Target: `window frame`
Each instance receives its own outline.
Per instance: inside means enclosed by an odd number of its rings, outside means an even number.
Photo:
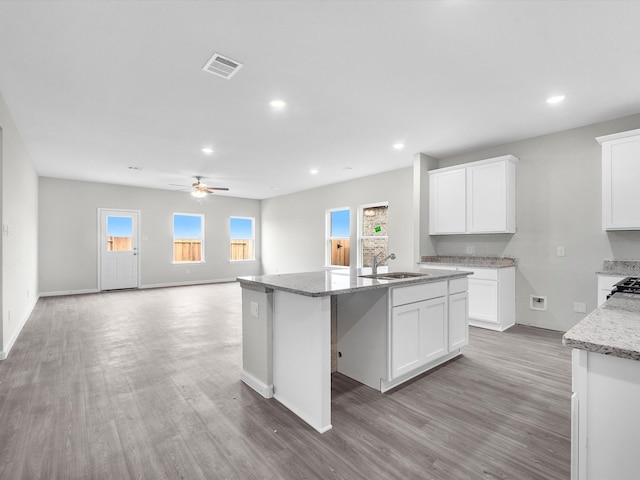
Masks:
[[[331,262],[331,244],[332,240],[348,240],[351,244],[352,222],[351,207],[338,207],[325,210],[325,268],[333,268],[337,269],[342,268],[350,268],[351,262],[351,255],[349,259],[349,265],[333,265]],[[332,213],[339,211],[349,211],[349,236],[345,237],[335,237],[331,236],[332,218]]]
[[[229,220],[228,224],[229,228],[229,262],[235,263],[238,262],[250,262],[256,260],[256,247],[255,234],[256,226],[255,217],[250,217],[233,215],[229,216]],[[251,258],[243,259],[231,259],[231,242],[236,238],[232,238],[231,231],[231,223],[233,219],[246,220],[251,220],[251,239],[240,238],[240,240],[250,240],[252,245],[251,252]]]
[[[389,201],[384,201],[382,202],[378,202],[360,205],[358,208],[358,242],[357,246],[358,250],[358,268],[371,268],[369,267],[363,267],[364,262],[363,253],[364,255],[363,241],[369,239],[385,239],[387,243],[387,250],[389,250],[389,219],[388,215]],[[364,211],[369,208],[375,208],[378,207],[387,207],[387,235],[377,235],[373,236],[369,235],[363,235]]]
[[[205,254],[205,215],[202,213],[189,213],[173,212],[172,219],[172,265],[198,264],[202,264],[206,263]],[[175,261],[175,243],[176,239],[175,222],[176,216],[200,217],[200,229],[201,235],[199,239],[200,241],[200,260]]]

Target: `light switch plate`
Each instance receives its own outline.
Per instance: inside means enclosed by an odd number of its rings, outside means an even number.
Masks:
[[[252,301],[251,302],[251,316],[257,318],[259,317],[259,306],[258,302]]]

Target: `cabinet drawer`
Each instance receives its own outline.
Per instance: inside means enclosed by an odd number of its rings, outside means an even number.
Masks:
[[[439,282],[418,284],[404,287],[397,287],[392,289],[392,306],[397,306],[443,296],[447,296],[447,282],[445,281]]]
[[[498,269],[482,268],[475,268],[459,267],[458,270],[463,271],[467,271],[474,273],[468,277],[471,279],[494,280],[498,280]]]
[[[452,294],[464,292],[468,290],[468,278],[459,278],[457,279],[449,280],[449,289],[448,293],[451,295]]]

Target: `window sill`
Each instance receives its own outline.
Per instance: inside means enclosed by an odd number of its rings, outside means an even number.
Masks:
[[[176,262],[174,261],[170,263],[175,266],[184,265],[191,265],[206,264],[206,261],[190,261]]]
[[[229,263],[243,263],[252,262],[256,262],[256,259],[243,259],[241,260],[229,260]]]

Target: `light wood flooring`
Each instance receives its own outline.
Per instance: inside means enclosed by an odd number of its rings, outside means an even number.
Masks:
[[[560,333],[519,326],[502,333],[472,328],[470,346],[463,348],[463,356],[385,395],[336,373],[332,380],[332,430],[321,436],[272,398],[266,401],[241,382],[241,320],[239,284],[224,284],[41,298],[7,359],[0,363],[0,479],[264,479],[440,479],[565,480],[569,478],[570,452],[570,350],[562,346]]]

